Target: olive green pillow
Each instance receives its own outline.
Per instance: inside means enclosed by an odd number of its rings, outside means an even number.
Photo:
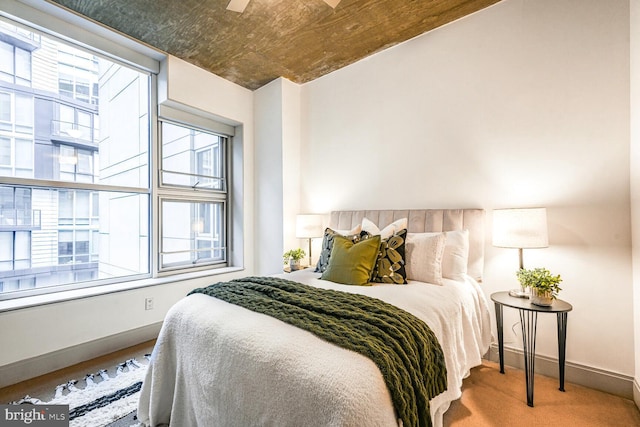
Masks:
[[[323,273],[326,269],[328,265],[333,245],[333,238],[337,235],[346,237],[355,242],[360,241],[361,225],[359,225],[350,230],[334,230],[330,228],[325,229],[322,245],[322,249],[315,269],[315,272]]]
[[[376,263],[381,240],[380,236],[374,236],[365,240],[355,243],[348,238],[336,235],[333,239],[333,246],[327,267],[320,278],[338,283],[352,285],[365,285],[369,284],[372,271]]]

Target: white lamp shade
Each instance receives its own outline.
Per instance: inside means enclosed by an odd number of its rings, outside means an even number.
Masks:
[[[499,209],[493,211],[493,246],[509,248],[543,248],[548,247],[547,217],[545,208],[522,208],[520,209]]]
[[[324,232],[323,225],[323,215],[317,214],[300,214],[296,216],[296,238],[311,238],[322,237]]]

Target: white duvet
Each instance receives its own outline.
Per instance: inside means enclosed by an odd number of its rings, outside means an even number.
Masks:
[[[141,393],[137,417],[143,426],[211,427],[218,426],[276,426],[398,426],[388,389],[378,368],[370,359],[322,340],[310,333],[275,319],[202,294],[194,294],[179,301],[168,312],[154,350]],[[410,281],[408,285],[347,286],[317,279],[320,275],[308,269],[280,276],[322,288],[329,288],[372,296],[400,307],[425,321],[436,335],[444,351],[448,378],[448,389],[429,403],[434,426],[442,426],[442,417],[452,401],[460,397],[462,381],[471,368],[480,364],[482,355],[488,350],[491,338],[488,305],[479,285],[470,277],[463,283],[445,279],[443,286]]]

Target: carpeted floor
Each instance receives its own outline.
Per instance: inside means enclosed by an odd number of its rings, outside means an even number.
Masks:
[[[640,412],[633,401],[569,383],[565,384],[566,392],[559,392],[557,379],[536,375],[535,379],[534,408],[527,407],[524,372],[513,368],[505,367],[506,375],[500,374],[498,364],[484,360],[482,365],[473,369],[470,376],[464,380],[462,397],[453,403],[444,417],[444,426],[459,427],[521,426],[606,427],[613,426],[640,427]],[[4,403],[19,399],[27,394],[41,398],[53,393],[55,386],[72,378],[80,378],[88,372],[93,372],[105,367],[114,366],[124,360],[131,358],[141,358],[153,348],[153,342],[147,342],[129,349],[123,350],[22,383],[0,390],[0,402]],[[122,425],[131,425],[127,419]]]
[[[470,376],[464,380],[462,397],[453,403],[444,416],[444,425],[455,427],[522,426],[604,427],[630,426],[640,426],[640,412],[633,401],[570,383],[565,383],[565,392],[558,391],[558,379],[535,375],[534,407],[528,407],[526,401],[525,373],[521,370],[505,367],[505,375],[500,374],[498,364],[484,360],[482,365],[473,369]]]

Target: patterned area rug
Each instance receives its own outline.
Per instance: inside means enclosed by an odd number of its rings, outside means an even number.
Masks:
[[[146,355],[144,363],[132,358],[119,365],[114,374],[110,375],[107,370],[85,376],[82,380],[72,380],[56,387],[54,398],[47,402],[28,396],[13,404],[50,404],[69,405],[69,411],[70,427],[131,427],[139,425],[135,416],[141,387],[147,368],[149,355]]]

